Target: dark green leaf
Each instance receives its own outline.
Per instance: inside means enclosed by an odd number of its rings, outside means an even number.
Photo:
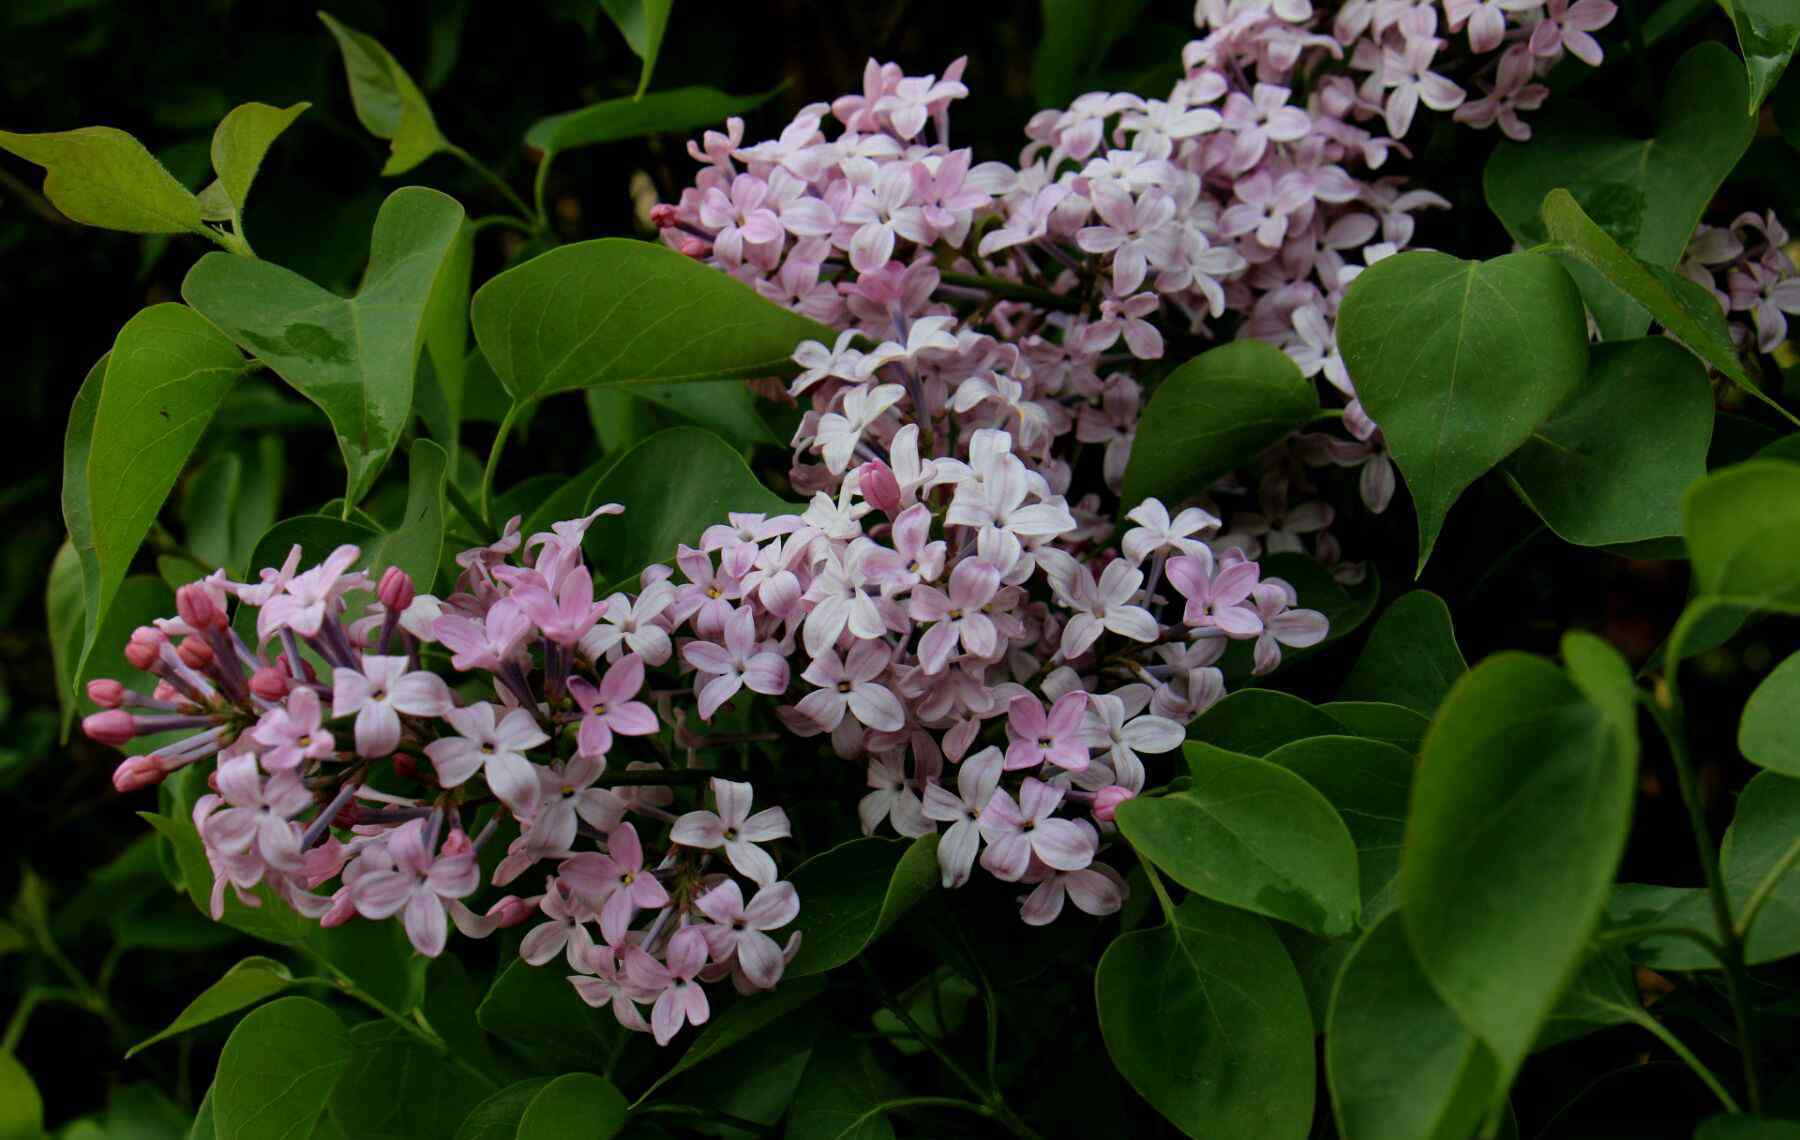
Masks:
[[[1339,700],[1319,706],[1320,710],[1343,724],[1354,735],[1393,744],[1415,754],[1429,725],[1429,718],[1414,710],[1397,704]]]
[[[1542,659],[1511,651],[1491,656],[1457,682],[1433,721],[1416,774],[1401,880],[1402,915],[1421,967],[1442,997],[1496,1056],[1504,1089],[1583,959],[1589,939],[1598,926],[1628,830],[1636,777],[1636,735],[1611,715],[1612,697],[1597,705],[1584,694],[1605,670],[1592,660],[1602,649],[1583,643],[1569,656],[1580,659],[1584,685]]]
[[[497,1037],[542,1051],[547,1060],[601,1069],[622,1049],[627,1033],[607,1009],[596,1010],[588,1006],[568,983],[568,970],[551,965],[535,969],[521,959],[513,959],[501,970],[475,1014],[481,1027]]]
[[[475,336],[487,360],[517,405],[560,391],[592,386],[682,382],[783,375],[792,371],[791,355],[800,340],[832,340],[827,328],[769,301],[733,278],[660,245],[625,239],[603,239],[560,247],[495,276],[475,293],[472,312]]]
[[[1262,757],[1282,745],[1313,736],[1342,735],[1346,726],[1328,713],[1291,694],[1271,689],[1238,689],[1210,708],[1189,727],[1189,738],[1206,742],[1227,751]]]
[[[414,374],[424,338],[423,321],[433,287],[463,226],[463,210],[453,199],[430,189],[410,187],[395,191],[383,204],[372,233],[368,271],[356,295],[346,300],[292,272],[267,262],[221,254],[204,256],[189,272],[181,288],[188,302],[322,409],[333,424],[348,473],[346,499],[352,506],[366,495],[411,418]]]
[[[472,1110],[455,1132],[454,1140],[515,1140],[520,1120],[530,1103],[550,1082],[550,1078],[534,1078],[512,1084],[489,1096]]]
[[[1622,951],[1615,949],[1595,954],[1585,965],[1549,1019],[1534,1046],[1534,1051],[1541,1051],[1612,1026],[1647,1021],[1630,962]]]
[[[1318,791],[1339,813],[1356,847],[1363,925],[1367,925],[1394,905],[1414,764],[1412,753],[1390,744],[1351,736],[1319,736],[1285,745],[1268,754],[1265,760],[1294,772]]]
[[[1319,409],[1316,389],[1284,352],[1260,340],[1239,340],[1210,350],[1174,370],[1157,385],[1145,409],[1125,473],[1121,507],[1126,510],[1146,497],[1158,497],[1171,506],[1205,491],[1213,481],[1254,459],[1259,452],[1312,419]]]
[[[1680,534],[1680,497],[1687,487],[1704,474],[1712,429],[1714,396],[1704,368],[1697,359],[1663,337],[1595,345],[1582,389],[1503,463],[1503,471],[1552,530],[1567,541],[1587,546],[1639,541]]]
[[[641,1102],[657,1089],[678,1076],[732,1048],[767,1027],[788,1017],[823,991],[824,983],[821,978],[791,980],[771,992],[744,996],[710,1021],[675,1064],[638,1098]]]
[[[1702,1123],[1695,1135],[1695,1140],[1800,1140],[1800,1120],[1780,1120],[1744,1115],[1718,1115]]]
[[[1121,831],[1137,852],[1186,888],[1214,900],[1277,918],[1330,938],[1352,931],[1359,911],[1357,854],[1353,839],[1331,804],[1300,776],[1273,763],[1190,740],[1183,749],[1194,780],[1189,790],[1159,797],[1143,797],[1121,804],[1116,818]]]
[[[1745,757],[1758,765],[1791,776],[1800,776],[1800,653],[1789,657],[1758,685],[1745,706],[1739,726],[1738,747]]]
[[[1756,460],[1712,473],[1689,489],[1683,500],[1684,535],[1687,540],[1696,594],[1735,601],[1747,606],[1788,611],[1800,610],[1800,464],[1776,460]]]
[[[363,127],[376,137],[390,142],[390,156],[380,173],[387,175],[403,174],[434,154],[451,148],[439,130],[427,100],[406,71],[381,44],[372,37],[348,27],[321,10],[319,16],[336,39],[344,61],[356,114]]]
[[[804,902],[795,927],[804,933],[801,948],[785,972],[792,979],[825,972],[853,960],[903,913],[939,885],[935,834],[913,841],[868,837],[851,840],[802,862],[788,877]]]
[[[489,1090],[399,1025],[380,1019],[350,1029],[350,1060],[330,1094],[330,1114],[345,1133],[360,1140],[439,1140],[449,1136]]]
[[[199,200],[167,171],[131,134],[111,127],[91,127],[63,132],[24,135],[0,130],[0,148],[46,169],[44,196],[70,219],[93,226],[149,235],[204,231]]]
[[[1800,42],[1800,12],[1787,0],[1727,0],[1723,5],[1731,13],[1745,62],[1748,84],[1747,103],[1749,114],[1755,115],[1771,91],[1775,88]]]
[[[814,1049],[795,1094],[785,1133],[786,1140],[894,1140],[894,1128],[884,1113],[868,1114],[876,1105],[903,1095],[904,1089],[874,1054],[866,1042],[848,1041]]]
[[[1146,1100],[1187,1135],[1215,1140],[1299,1140],[1307,1135],[1313,1114],[1315,1071],[1312,1026],[1300,980],[1267,921],[1192,897],[1177,908],[1169,925],[1120,935],[1101,957],[1096,976],[1096,996],[1102,1033],[1115,1067]]]
[[[1325,1060],[1338,1130],[1345,1140],[1465,1140],[1475,1132],[1491,1104],[1499,1077],[1492,1055],[1433,990],[1419,966],[1397,914],[1390,914],[1366,933],[1344,965],[1335,987],[1326,1032]]]
[[[193,999],[167,1027],[129,1049],[125,1055],[129,1057],[151,1045],[249,1007],[292,986],[294,978],[284,965],[266,957],[250,957],[236,964],[217,981]]]
[[[1468,667],[1456,642],[1450,612],[1442,599],[1429,591],[1415,590],[1396,600],[1376,624],[1339,694],[1346,700],[1391,702],[1429,716]]]
[[[1765,771],[1751,780],[1739,797],[1735,816],[1721,847],[1721,863],[1734,916],[1741,920],[1752,897],[1760,893],[1764,898],[1749,935],[1746,954],[1752,962],[1774,961],[1800,952],[1800,859],[1800,780]]]
[[[518,1140],[566,1140],[578,1136],[588,1140],[608,1140],[624,1126],[628,1113],[626,1098],[604,1078],[586,1073],[571,1073],[551,1080],[527,1106],[521,1118],[516,1136]]]
[[[351,1039],[338,1016],[325,1006],[304,997],[284,997],[254,1010],[236,1026],[221,1054],[213,1094],[214,1118],[219,1135],[238,1140],[287,1140],[309,1134],[325,1108],[331,1089],[350,1059]]]
[[[1511,453],[1577,391],[1587,368],[1587,322],[1575,284],[1554,258],[1532,253],[1511,254],[1485,262],[1464,261],[1436,252],[1414,251],[1384,259],[1357,277],[1345,297],[1339,317],[1338,342],[1363,404],[1381,427],[1414,499],[1420,526],[1420,569],[1425,564],[1451,505],[1468,485]]]
[[[685,133],[722,123],[729,117],[742,115],[769,101],[781,88],[753,95],[734,96],[710,87],[684,87],[627,98],[612,99],[541,119],[532,125],[526,135],[526,143],[550,155],[582,147],[662,133]]]

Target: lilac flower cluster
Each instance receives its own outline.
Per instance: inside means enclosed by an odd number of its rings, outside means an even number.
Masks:
[[[1740,345],[1753,342],[1758,352],[1771,353],[1788,339],[1788,316],[1800,315],[1800,269],[1787,251],[1789,234],[1771,211],[1759,216],[1751,211],[1741,214],[1725,227],[1700,224],[1678,268],[1683,275],[1708,290],[1728,318],[1736,317],[1729,326]]]
[[[377,581],[352,569],[361,552],[348,544],[302,573],[299,548],[252,584],[230,582],[222,571],[177,591],[178,616],[135,630],[125,657],[159,681],[148,695],[99,679],[87,691],[104,710],[85,718],[86,735],[112,746],[173,731],[187,734],[120,763],[113,780],[121,792],[146,787],[204,758],[218,761],[191,814],[213,872],[212,914],[222,917],[228,888],[246,907],[262,905],[256,886],[324,926],[399,916],[415,949],[431,957],[444,951],[451,923],[470,938],[541,918],[521,943],[521,955],[535,966],[562,955],[582,998],[662,1042],[709,1015],[703,984],[730,978],[742,992],[773,988],[800,943],[796,932],[781,946],[768,934],[795,921],[800,900],[763,846],[790,834],[781,808],[752,812],[753,787],[694,766],[666,769],[670,694],[657,695],[663,716],[642,700],[647,661],[668,661],[669,633],[651,621],[639,629],[622,597],[598,601],[580,550],[583,534],[608,507],[522,540],[516,518],[499,541],[457,556],[463,573],[447,599],[417,593],[406,573],[391,567]],[[518,831],[490,876],[498,888],[547,863],[541,894],[500,897],[479,913],[466,903],[483,885],[479,854],[506,823]],[[677,791],[708,781],[715,807],[673,813]],[[226,619],[231,598],[256,610],[254,649]],[[449,653],[462,696],[422,659],[433,645]],[[642,758],[608,768],[626,737],[644,739]],[[639,596],[639,609],[675,601],[665,582]],[[359,617],[351,621],[352,603],[374,591]]]

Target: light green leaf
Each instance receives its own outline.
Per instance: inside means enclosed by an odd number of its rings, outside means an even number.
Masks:
[[[436,281],[464,224],[462,207],[452,199],[434,190],[411,186],[395,191],[383,204],[373,229],[368,270],[358,294],[346,300],[273,263],[223,254],[204,256],[189,272],[182,287],[185,300],[322,409],[333,424],[348,473],[346,500],[352,506],[366,495],[411,417],[415,371],[424,338],[423,319]]]
[[[360,1140],[445,1140],[492,1088],[476,1081],[401,1026],[383,1019],[357,1025],[349,1031],[351,1047],[348,1063],[330,1093],[329,1114],[346,1133]]]
[[[472,227],[465,224],[452,244],[434,284],[423,321],[424,345],[419,357],[416,404],[428,431],[453,455],[458,451],[461,425],[468,400],[470,349],[469,307],[471,294],[474,244]]]
[[[420,439],[414,442],[408,454],[408,496],[401,523],[372,543],[364,554],[368,567],[378,576],[388,565],[397,566],[411,576],[419,592],[430,592],[438,572],[445,530],[445,490],[448,459],[443,449],[429,440]],[[315,557],[321,558],[330,551],[320,550]]]
[[[243,465],[238,455],[229,451],[217,452],[191,475],[182,490],[178,513],[182,525],[185,548],[203,563],[202,575],[212,568],[227,566],[230,561],[233,543],[232,529]],[[182,584],[193,579],[183,577]]]
[[[1102,956],[1096,974],[1096,999],[1103,1038],[1116,1068],[1148,1102],[1186,1135],[1214,1140],[1302,1140],[1312,1121],[1316,1079],[1312,1025],[1300,979],[1266,920],[1192,897],[1177,908],[1169,925],[1120,935]]]
[[[1800,780],[1765,771],[1751,780],[1739,797],[1735,817],[1722,842],[1721,862],[1733,914],[1740,923],[1753,896],[1764,898],[1750,931],[1745,952],[1752,962],[1769,962],[1800,953],[1800,864]]]
[[[1334,988],[1325,1039],[1325,1060],[1338,1130],[1345,1140],[1465,1140],[1477,1130],[1493,1098],[1499,1075],[1492,1055],[1433,990],[1418,964],[1398,914],[1390,914],[1365,934],[1346,961]]]
[[[643,98],[652,77],[670,16],[674,0],[600,0],[601,6],[622,34],[631,50],[643,61],[636,93],[638,98]]]
[[[1394,905],[1414,764],[1413,754],[1392,744],[1350,736],[1319,736],[1285,745],[1266,755],[1266,761],[1294,772],[1319,792],[1338,813],[1356,846],[1362,921],[1366,927]]]
[[[1316,388],[1284,352],[1260,340],[1239,340],[1214,348],[1179,367],[1158,383],[1145,409],[1125,473],[1121,507],[1127,510],[1146,497],[1157,497],[1171,507],[1206,490],[1212,482],[1254,459],[1258,453],[1312,419],[1319,409]]]
[[[1683,500],[1683,532],[1688,545],[1696,594],[1739,602],[1745,606],[1793,611],[1800,610],[1800,464],[1777,460],[1756,460],[1712,473],[1689,489]]]
[[[1429,591],[1415,590],[1396,600],[1377,623],[1339,693],[1346,700],[1392,702],[1429,716],[1468,667],[1456,642],[1450,611],[1442,599]]]
[[[733,95],[708,87],[684,87],[627,98],[605,100],[585,107],[540,119],[526,132],[525,143],[551,155],[578,148],[657,134],[689,132],[723,123],[728,117],[742,115],[770,100],[781,88],[753,95]]]
[[[1739,726],[1738,747],[1745,757],[1760,766],[1791,776],[1800,777],[1800,652],[1789,657],[1763,680],[1752,693],[1743,711]]]
[[[43,1135],[43,1102],[34,1081],[13,1052],[0,1052],[0,1140],[39,1140]]]
[[[495,276],[475,293],[472,308],[474,332],[482,351],[516,404],[581,387],[717,380],[791,374],[793,349],[804,339],[831,341],[833,333],[822,325],[769,301],[730,276],[660,245],[626,239],[603,239],[559,247]]]
[[[69,218],[87,225],[142,234],[205,233],[199,199],[178,181],[131,134],[111,127],[89,127],[63,132],[24,135],[0,130],[0,148],[45,168],[44,196]]]
[[[454,1133],[454,1140],[515,1140],[519,1123],[526,1109],[539,1092],[550,1083],[550,1078],[534,1078],[512,1084],[490,1095],[473,1109]]]
[[[333,1085],[350,1060],[351,1039],[340,1018],[327,1007],[304,997],[284,997],[254,1010],[236,1025],[220,1057],[213,1093],[214,1118],[219,1135],[238,1140],[288,1140],[309,1134],[324,1110]]]
[[[1420,570],[1424,566],[1450,508],[1465,487],[1512,452],[1578,390],[1587,366],[1586,320],[1575,285],[1555,259],[1532,253],[1511,254],[1486,262],[1463,261],[1441,253],[1416,251],[1385,258],[1357,277],[1345,297],[1339,316],[1338,343],[1364,406],[1381,427],[1414,499],[1420,526]]]
[[[231,343],[194,311],[178,304],[161,304],[139,311],[120,331],[109,356],[94,411],[85,464],[85,527],[91,527],[92,552],[83,556],[87,633],[83,661],[93,652],[95,638],[134,556],[227,389],[242,372],[245,362]],[[69,442],[75,446],[77,430],[72,417]],[[81,550],[76,521],[71,519],[71,532]],[[79,457],[65,455],[65,471]]]
[[[154,1044],[254,1005],[292,986],[294,979],[286,966],[272,959],[258,956],[244,959],[235,965],[218,980],[194,998],[167,1027],[134,1046],[125,1054],[127,1058]]]
[[[697,428],[678,427],[659,432],[630,451],[594,485],[585,510],[591,511],[606,503],[622,503],[625,512],[595,519],[583,544],[598,584],[630,581],[634,590],[637,575],[648,564],[671,561],[679,543],[697,545],[706,526],[727,521],[729,512],[790,513],[803,509],[780,498],[761,484],[736,451],[717,436]]]
[[[908,909],[939,886],[939,873],[936,861],[936,834],[911,841],[870,837],[851,840],[810,858],[795,868],[788,878],[805,901],[798,928],[804,932],[801,947],[784,974],[791,979],[822,973],[852,961]]]
[[[322,10],[318,14],[337,41],[344,61],[356,114],[363,127],[376,137],[390,142],[390,156],[381,172],[384,176],[404,174],[432,155],[452,147],[439,130],[427,100],[407,72],[376,39],[344,25]]]
[[[1534,124],[1528,143],[1501,142],[1485,168],[1483,181],[1487,203],[1519,244],[1529,247],[1546,240],[1539,209],[1550,192],[1563,187],[1630,254],[1659,269],[1672,269],[1683,254],[1704,209],[1750,143],[1756,123],[1745,111],[1744,67],[1722,43],[1704,41],[1685,54],[1660,86],[1662,100],[1656,136],[1646,139],[1607,128],[1602,114],[1576,105]],[[1578,265],[1572,270],[1606,340],[1642,336],[1650,321],[1642,299],[1624,293],[1593,269]]]
[[[1680,498],[1685,488],[1704,475],[1712,431],[1714,396],[1704,368],[1697,359],[1663,337],[1604,343],[1593,348],[1588,374],[1579,392],[1502,464],[1503,472],[1532,507],[1561,538],[1587,547],[1638,541],[1680,534]]]
[[[758,444],[785,446],[788,439],[777,435],[762,416],[763,401],[742,381],[729,380],[709,382],[634,385],[628,394],[614,390],[590,389],[585,395],[646,401],[698,426],[714,432],[736,447],[745,448]]]
[[[1186,888],[1210,899],[1280,919],[1329,938],[1347,934],[1354,928],[1359,910],[1357,853],[1353,839],[1331,804],[1301,776],[1271,762],[1190,740],[1183,749],[1194,780],[1189,790],[1154,798],[1141,797],[1120,805],[1116,822],[1137,852]]]
[[[270,146],[311,104],[304,101],[284,109],[253,102],[235,107],[216,127],[211,144],[211,160],[220,186],[231,204],[233,223],[240,223],[251,185]]]
[[[565,1140],[577,1136],[590,1140],[608,1140],[622,1129],[628,1116],[627,1102],[617,1089],[602,1077],[585,1073],[571,1073],[551,1080],[527,1106],[521,1118],[516,1136],[518,1140]]]
[[[1542,215],[1550,240],[1601,275],[1605,280],[1644,307],[1668,333],[1740,387],[1768,403],[1797,424],[1795,417],[1761,390],[1742,363],[1717,304],[1708,291],[1684,277],[1665,268],[1645,262],[1627,252],[1586,214],[1567,190],[1553,190],[1543,201]]]
[[[884,1113],[868,1114],[876,1105],[903,1095],[904,1089],[864,1041],[848,1041],[814,1049],[793,1099],[785,1134],[786,1140],[895,1140],[894,1126]]]
[[[647,1100],[652,1093],[678,1076],[722,1054],[764,1029],[785,1019],[824,991],[824,981],[818,978],[794,979],[770,992],[745,996],[736,1001],[709,1022],[675,1064],[639,1096],[638,1103]]]
[[[1800,41],[1800,13],[1789,0],[1720,0],[1722,4],[1732,15],[1747,74],[1747,104],[1749,113],[1754,116],[1780,80]]]
[[[1584,695],[1584,687],[1599,688],[1607,671],[1593,660],[1600,648],[1583,643],[1575,650],[1586,687],[1541,658],[1515,652],[1497,653],[1460,678],[1437,713],[1416,772],[1401,879],[1401,912],[1420,966],[1440,995],[1496,1056],[1503,1091],[1581,963],[1603,911],[1626,838],[1636,782],[1636,738],[1608,712]]]

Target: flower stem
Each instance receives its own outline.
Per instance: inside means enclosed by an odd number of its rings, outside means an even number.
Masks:
[[[497,190],[502,196],[520,215],[530,216],[532,212],[528,204],[513,190],[509,184],[490,168],[460,147],[452,145],[447,148],[447,152],[462,162]]]
[[[356,1000],[401,1028],[489,1089],[498,1088],[494,1079],[457,1054],[417,1011],[410,1018],[400,1013],[364,990],[347,974],[316,951],[302,945],[295,948],[316,967],[326,972],[330,976],[296,979],[302,982],[328,987]]]
[[[981,289],[997,297],[1030,302],[1046,308],[1075,312],[1085,307],[1079,298],[1056,293],[1049,290],[1003,278],[951,272],[940,272],[940,280],[946,284]]]
[[[483,519],[493,518],[492,503],[492,492],[499,462],[512,427],[523,407],[519,402],[512,402],[499,425],[485,466],[480,488],[479,513]]]
[[[468,522],[474,527],[482,542],[491,543],[497,539],[498,533],[492,523],[452,480],[445,479],[446,497],[451,506]]]
[[[1769,900],[1780,881],[1800,860],[1800,837],[1796,837],[1779,860],[1762,879],[1746,902],[1742,915],[1737,920],[1737,935],[1747,943],[1753,924],[1760,911]]]
[[[1679,1057],[1713,1093],[1727,1111],[1735,1115],[1743,1110],[1715,1074],[1676,1037],[1665,1025],[1644,1011],[1638,1010],[1633,1013],[1631,1020],[1654,1036]]]

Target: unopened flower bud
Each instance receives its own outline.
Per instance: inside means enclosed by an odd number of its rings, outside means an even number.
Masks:
[[[120,709],[110,709],[84,718],[82,725],[84,734],[98,743],[112,747],[120,747],[132,739],[136,734],[134,721],[131,714]]]
[[[300,678],[308,683],[317,679],[316,671],[303,657],[300,662]],[[276,656],[276,667],[286,676],[294,676],[286,653]]]
[[[185,624],[197,631],[221,627],[225,624],[225,615],[205,586],[200,583],[193,583],[180,587],[176,592],[177,613]]]
[[[472,841],[465,831],[460,828],[456,828],[451,831],[444,841],[441,848],[441,854],[445,856],[461,855],[473,849]]]
[[[651,223],[659,228],[669,228],[677,223],[679,215],[679,209],[671,203],[657,203],[651,207],[648,217]]]
[[[334,901],[332,905],[320,918],[320,925],[327,929],[338,927],[344,925],[356,917],[357,913],[348,891],[344,891],[341,899]]]
[[[166,681],[159,681],[153,691],[153,698],[159,701],[170,703],[179,703],[187,701],[185,695],[178,690],[171,684]]]
[[[212,792],[217,793],[221,791],[218,779],[218,774],[216,769],[207,775],[207,783],[208,787]]]
[[[158,660],[161,646],[167,639],[161,631],[151,626],[142,626],[134,630],[124,650],[124,655],[128,663],[134,668],[148,672]]]
[[[353,800],[343,806],[332,820],[332,826],[346,830],[355,826],[360,820],[362,812],[361,806]]]
[[[390,614],[397,614],[409,607],[415,596],[415,588],[412,578],[401,568],[394,566],[387,569],[380,581],[377,593],[381,603]]]
[[[710,245],[696,237],[689,235],[683,235],[678,239],[677,248],[679,252],[686,256],[697,259],[705,258],[710,253]]]
[[[128,757],[118,765],[113,774],[113,785],[119,793],[127,793],[158,784],[164,777],[165,773],[154,753],[148,755]]]
[[[864,500],[891,517],[900,511],[900,490],[895,474],[885,461],[870,460],[859,467],[859,489]]]
[[[288,693],[288,676],[276,667],[265,666],[256,670],[250,679],[249,686],[254,695],[268,701],[282,701]]]
[[[212,661],[214,656],[211,647],[199,637],[188,637],[183,639],[177,648],[177,656],[183,663],[196,670],[204,670]]]
[[[103,708],[116,709],[123,703],[127,691],[121,683],[112,678],[98,678],[88,682],[86,690],[89,699]]]
[[[407,753],[396,753],[393,757],[393,766],[395,775],[403,779],[416,779],[418,766],[416,758]]]
[[[489,911],[490,916],[498,918],[498,928],[509,928],[523,923],[537,913],[538,907],[516,896],[508,895],[497,902]]]
[[[1096,819],[1102,822],[1113,822],[1118,805],[1135,797],[1135,792],[1118,785],[1108,785],[1095,792],[1092,807],[1092,813]]]

